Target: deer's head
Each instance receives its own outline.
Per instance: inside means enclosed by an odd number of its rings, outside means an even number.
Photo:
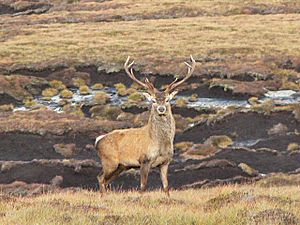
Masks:
[[[147,92],[143,92],[144,95],[152,104],[153,111],[157,113],[159,116],[163,116],[167,114],[170,110],[171,106],[170,107],[170,102],[172,99],[177,93],[177,87],[186,81],[192,74],[195,68],[196,63],[192,56],[190,58],[192,63],[191,64],[191,65],[186,62],[185,61],[186,66],[187,64],[188,70],[187,74],[182,80],[178,81],[177,78],[171,83],[170,83],[164,91],[161,91],[155,88],[153,84],[146,78],[144,83],[136,78],[133,72],[133,68],[132,67],[134,63],[134,61],[130,62],[129,64],[130,57],[128,57],[124,65],[125,70],[129,77],[137,83],[146,89]]]

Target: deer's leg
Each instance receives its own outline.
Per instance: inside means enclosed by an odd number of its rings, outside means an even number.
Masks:
[[[105,192],[107,188],[107,186],[111,180],[112,177],[115,178],[114,174],[116,173],[119,167],[116,165],[117,166],[112,166],[108,168],[104,167],[103,166],[103,171],[102,175],[98,175],[97,177],[99,184],[101,192]]]
[[[168,176],[167,178],[168,170],[169,162],[160,166],[160,175],[163,187],[164,192],[166,193],[168,197],[170,196],[169,192],[168,183]]]
[[[141,191],[144,192],[146,189],[148,177],[149,172],[150,168],[150,164],[148,160],[147,162],[143,162],[140,167],[141,182],[140,187],[141,187]]]
[[[105,175],[103,172],[100,176],[100,173],[97,177],[99,185],[100,190],[101,192],[105,192],[106,190]]]
[[[124,166],[120,165],[119,165],[115,171],[111,173],[109,178],[107,178],[106,183],[108,184],[110,183],[119,176],[122,172],[126,170],[126,168]]]

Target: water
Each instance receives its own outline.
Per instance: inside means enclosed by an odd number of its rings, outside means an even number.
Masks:
[[[121,105],[127,101],[127,97],[122,97],[118,96],[116,89],[112,87],[106,87],[101,90],[91,90],[90,94],[86,95],[81,95],[78,89],[70,89],[73,93],[72,99],[68,99],[71,105],[75,105],[82,104],[89,105],[92,101],[94,96],[98,93],[103,91],[107,93],[110,97],[111,103],[109,104],[116,105]],[[239,107],[250,107],[250,106],[247,100],[222,99],[223,98],[199,98],[194,102],[188,102],[187,107],[192,108],[198,109],[213,108],[224,108],[232,106]],[[278,105],[283,105],[293,103],[300,102],[300,93],[290,90],[281,90],[279,91],[268,91],[263,98],[258,101],[262,103],[267,100],[271,99]],[[59,102],[64,99],[57,95],[46,101],[42,96],[37,97],[34,101],[39,104],[41,104],[52,110],[59,112],[63,112],[62,107]],[[13,111],[24,111],[29,110],[23,105],[18,105]],[[179,95],[176,97],[178,98],[185,97]]]

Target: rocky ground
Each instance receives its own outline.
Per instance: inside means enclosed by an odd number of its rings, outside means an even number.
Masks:
[[[251,182],[268,179],[278,173],[298,175],[300,166],[300,74],[298,22],[300,5],[297,1],[272,1],[267,4],[237,2],[230,11],[224,6],[212,11],[209,3],[196,2],[193,11],[185,4],[175,1],[170,4],[153,1],[146,3],[106,1],[7,1],[0,3],[0,177],[1,189],[22,194],[57,187],[71,187],[98,188],[96,176],[101,172],[101,164],[93,145],[96,137],[118,128],[139,127],[147,122],[149,106],[138,92],[142,91],[126,75],[121,66],[130,52],[138,60],[135,69],[138,78],[148,77],[157,87],[162,88],[185,70],[178,64],[185,60],[189,54],[193,54],[197,62],[197,68],[193,77],[180,89],[180,93],[173,103],[173,110],[177,125],[175,143],[175,156],[170,168],[170,187],[178,189],[192,187],[205,187],[219,184]],[[139,187],[139,171],[132,170],[124,174],[111,185],[116,189],[130,189]],[[164,42],[147,45],[149,29],[166,35]],[[149,177],[149,188],[155,189],[160,187],[159,173],[155,169]],[[173,51],[169,43],[174,31],[183,42],[173,44],[179,48]],[[288,98],[271,98],[272,91],[288,91]],[[194,32],[195,38],[185,39],[197,25],[201,33]],[[253,21],[273,23],[266,27],[255,24],[251,27]],[[133,40],[130,51],[123,51],[129,44],[122,39]],[[205,37],[216,42],[216,48],[212,48]],[[221,33],[228,46],[216,37]],[[268,35],[277,36],[270,45]],[[267,27],[284,27],[280,32]],[[238,33],[242,43],[234,43]],[[157,51],[157,44],[161,44],[161,51]],[[141,33],[135,34],[137,25]],[[135,35],[138,39],[131,38],[131,34]],[[259,42],[256,48],[250,47]],[[208,101],[212,101],[209,106],[205,105]],[[79,34],[71,36],[75,31]]]

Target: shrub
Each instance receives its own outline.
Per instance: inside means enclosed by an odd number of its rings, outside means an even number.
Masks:
[[[140,102],[146,99],[144,97],[141,93],[137,92],[135,92],[131,94],[128,96],[128,101],[131,102]]]
[[[42,96],[47,97],[52,97],[58,94],[58,90],[54,88],[48,88],[42,91]]]
[[[60,92],[60,96],[63,98],[68,98],[69,99],[73,97],[73,92],[67,89],[65,89]]]
[[[100,83],[97,83],[95,84],[91,87],[93,90],[100,90],[104,88],[104,85]]]
[[[107,93],[103,92],[101,92],[97,93],[93,98],[92,103],[94,105],[99,105],[104,104],[108,102],[109,102],[110,98],[110,97]]]
[[[300,147],[298,143],[290,143],[287,148],[288,151],[293,151],[300,150]]]
[[[80,94],[85,95],[90,94],[90,90],[88,86],[87,85],[82,85],[84,86],[80,86],[79,90],[80,92]]]
[[[54,80],[50,81],[49,83],[52,88],[54,88],[58,90],[62,90],[66,88],[66,87],[63,83],[62,81]]]

